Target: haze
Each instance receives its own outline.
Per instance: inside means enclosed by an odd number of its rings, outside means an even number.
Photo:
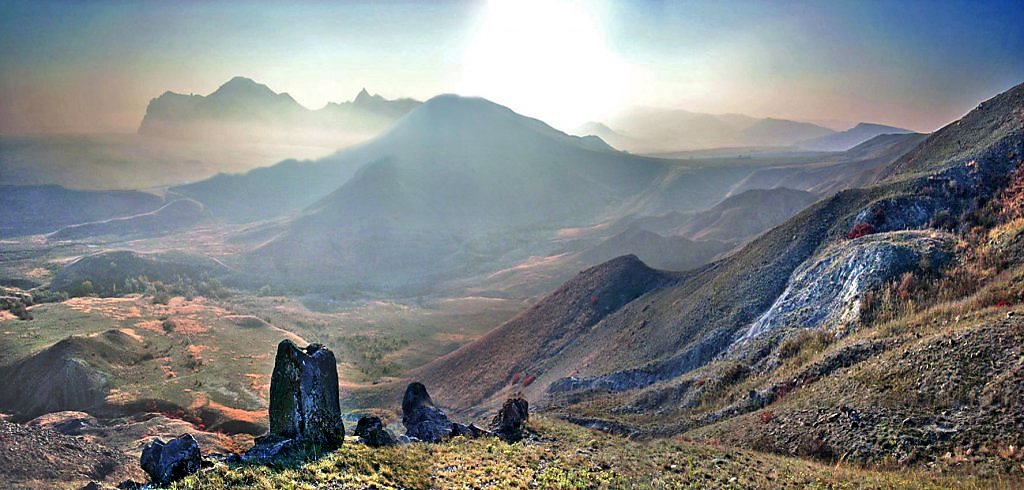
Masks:
[[[447,2],[423,4],[400,2],[309,2],[293,5],[222,2],[0,2],[0,131],[7,134],[49,132],[134,132],[149,100],[167,91],[207,94],[236,74],[253,78],[315,110],[330,101],[348,100],[363,87],[390,98],[411,97],[423,100],[441,93],[479,95],[565,129],[593,120],[605,120],[632,107],[676,108],[709,113],[737,113],[811,121],[839,129],[861,120],[928,132],[964,114],[985,97],[1011,86],[1024,75],[1024,35],[1014,26],[1024,15],[1020,2],[727,2],[597,2],[496,0],[491,2]]]

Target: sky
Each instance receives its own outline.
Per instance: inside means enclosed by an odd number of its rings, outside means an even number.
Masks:
[[[855,0],[803,1],[667,1],[551,0],[319,2],[167,1],[102,1],[0,0],[0,133],[77,132],[134,132],[150,100],[165,92],[208,94],[233,76],[245,76],[287,93],[309,108],[352,99],[361,88],[389,97],[428,98],[443,92],[482,96],[566,130],[591,120],[606,121],[637,106],[808,120],[837,128],[864,120],[929,132],[959,117],[982,101],[1024,80],[1024,1]]]

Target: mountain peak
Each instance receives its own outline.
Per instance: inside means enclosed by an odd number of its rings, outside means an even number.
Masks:
[[[250,78],[239,76],[235,76],[227,82],[221,85],[217,90],[210,94],[210,97],[219,96],[241,96],[278,95],[266,85],[256,82]]]

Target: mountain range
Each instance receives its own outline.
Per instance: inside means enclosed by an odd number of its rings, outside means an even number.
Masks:
[[[615,150],[597,136],[574,137],[485,99],[441,95],[413,109],[388,130],[372,140],[315,161],[291,160],[242,174],[223,174],[204,181],[170,188],[171,193],[200,201],[213,217],[240,223],[264,222],[236,237],[248,248],[245,270],[289,283],[344,283],[391,289],[492,273],[533,257],[567,252],[577,258],[561,264],[559,270],[592,265],[617,253],[635,252],[669,269],[696,267],[785,219],[801,207],[781,206],[778,217],[756,212],[757,206],[771,206],[768,193],[744,200],[743,209],[727,212],[742,220],[709,232],[714,239],[703,244],[659,232],[604,228],[570,239],[561,238],[562,230],[614,222],[628,216],[653,216],[674,212],[693,213],[716,205],[724,198],[751,189],[770,189],[793,186],[804,194],[837,190],[857,175],[888,163],[907,145],[896,140],[864,144],[874,150],[857,149],[820,158],[816,156],[684,160],[644,157]],[[668,249],[679,252],[678,258],[668,259]]]
[[[209,95],[182,94],[167,92],[150,101],[138,131],[141,135],[189,139],[212,140],[223,139],[262,142],[269,140],[297,143],[332,141],[342,145],[365,139],[385,129],[407,112],[420,104],[412,99],[387,100],[378,95],[371,95],[364,89],[350,102],[330,103],[318,110],[307,109],[296,101],[287,93],[277,93],[265,85],[244,77],[234,77]]]
[[[882,134],[902,134],[912,132],[901,128],[861,122],[850,129],[839,132],[810,123],[774,118],[756,118],[740,114],[713,114],[697,113],[681,110],[635,109],[610,120],[610,125],[599,122],[589,122],[575,129],[573,134],[598,136],[616,148],[632,152],[665,154],[691,150],[714,148],[731,148],[796,147],[804,150],[825,151],[844,151]]]

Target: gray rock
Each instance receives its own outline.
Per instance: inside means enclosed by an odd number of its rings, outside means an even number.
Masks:
[[[512,442],[522,439],[525,425],[529,417],[529,404],[523,397],[514,397],[506,400],[502,407],[492,421],[492,426],[495,430],[495,434],[504,440]]]
[[[144,447],[140,460],[141,467],[150,477],[152,482],[158,485],[165,485],[195,472],[199,470],[202,464],[201,454],[197,441],[189,434],[184,434],[166,443],[158,438]]]
[[[395,442],[390,433],[386,430],[385,425],[379,417],[373,416],[362,416],[358,422],[354,434],[360,438],[360,441],[372,447],[379,447],[393,445]]]
[[[493,435],[491,432],[478,427],[474,424],[466,425],[458,423],[453,423],[451,437],[462,436],[468,438],[476,438],[484,436]]]
[[[291,439],[273,435],[267,435],[256,438],[254,446],[241,457],[241,461],[263,463],[278,463],[286,459],[301,459],[308,455],[307,449],[312,449],[308,445],[297,439]]]
[[[428,442],[438,442],[452,436],[453,425],[444,412],[435,406],[423,384],[418,382],[414,382],[409,384],[405,393],[402,406],[403,414],[403,424],[406,428],[406,436]]]
[[[337,370],[335,356],[329,349],[318,344],[311,344],[304,349],[300,349],[288,339],[279,343],[271,383],[269,415],[270,435],[286,439],[293,439],[327,448],[333,448],[342,444],[344,439],[344,428],[340,411]]]

